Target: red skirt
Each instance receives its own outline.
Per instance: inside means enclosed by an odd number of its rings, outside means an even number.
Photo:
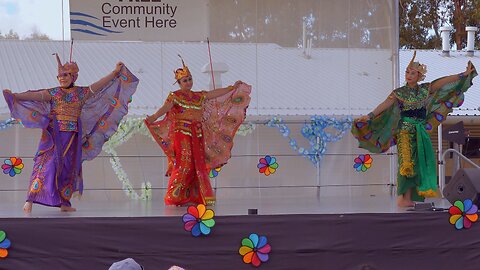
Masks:
[[[215,196],[212,188],[210,182],[205,161],[205,152],[204,139],[202,130],[202,126],[200,122],[181,122],[182,127],[186,125],[192,125],[187,128],[176,128],[173,135],[174,161],[174,166],[170,177],[166,194],[164,199],[166,205],[204,204],[211,205],[215,204]]]

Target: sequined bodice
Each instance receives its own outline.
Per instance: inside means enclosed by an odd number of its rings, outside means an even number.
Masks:
[[[60,88],[54,88],[48,90],[52,98],[51,101],[51,115],[56,117],[57,122],[59,126],[59,131],[78,131],[78,125],[77,123],[81,113],[82,108],[86,100],[86,97],[88,93],[88,88],[84,87],[75,87],[67,90]]]
[[[173,107],[171,111],[174,121],[174,131],[182,133],[191,136],[194,132],[198,137],[202,137],[203,135],[201,124],[202,119],[203,115],[203,108],[204,102],[206,97],[205,92],[195,92],[179,90],[169,94],[167,101],[173,104]]]
[[[418,86],[418,88],[411,88],[407,86],[402,87],[394,90],[394,94],[398,101],[401,111],[405,111],[425,108],[429,97],[429,83],[425,83]]]
[[[205,99],[205,92],[189,92],[179,90],[169,94],[167,101],[173,102],[174,106],[172,110],[174,114],[175,120],[201,121],[203,113],[203,106]]]
[[[394,90],[394,94],[398,101],[398,104],[401,111],[401,119],[399,123],[399,131],[403,130],[412,133],[416,132],[416,126],[410,122],[404,120],[405,117],[411,118],[421,122],[425,120],[426,116],[426,108],[429,98],[429,83],[425,83],[417,86],[419,88],[411,88],[407,86],[402,87]]]

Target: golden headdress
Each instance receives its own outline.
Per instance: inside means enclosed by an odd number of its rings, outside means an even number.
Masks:
[[[188,68],[185,64],[183,58],[179,55],[178,55],[181,59],[183,68],[178,68],[178,69],[174,71],[175,77],[175,78],[177,81],[182,78],[184,77],[191,76],[191,74]]]
[[[78,76],[79,69],[77,64],[74,62],[68,62],[63,65],[62,64],[60,59],[57,53],[55,53],[57,61],[58,69],[58,75],[62,74],[63,73],[69,73],[72,75],[73,81],[74,82],[77,80]]]
[[[76,63],[72,61],[73,47],[74,40],[72,38],[71,42],[70,53],[70,61],[62,65],[60,58],[57,53],[55,53],[58,67],[58,75],[62,74],[63,73],[70,73],[72,76],[72,82],[76,81],[78,77],[79,68],[77,64]]]
[[[411,69],[415,70],[421,74],[419,81],[421,81],[425,79],[427,71],[427,66],[418,62],[414,62],[414,60],[416,56],[416,52],[415,50],[412,58],[408,66],[407,65],[407,69]]]

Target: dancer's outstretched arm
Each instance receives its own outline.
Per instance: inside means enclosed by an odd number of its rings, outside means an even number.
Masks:
[[[235,89],[241,84],[244,82],[240,81],[236,81],[234,85],[223,88],[219,88],[214,90],[208,91],[206,95],[206,99],[213,99],[224,95]]]
[[[121,62],[118,62],[114,71],[113,71],[106,76],[91,85],[90,86],[91,95],[97,92],[103,88],[106,84],[112,80],[117,77],[120,72],[121,68],[125,65]]]
[[[436,91],[445,85],[459,80],[460,79],[467,76],[472,72],[476,69],[475,68],[470,60],[467,65],[466,71],[459,74],[448,76],[438,80],[434,81],[430,86],[430,93],[432,93]]]
[[[155,122],[155,120],[162,116],[172,109],[173,105],[174,104],[170,102],[166,102],[163,106],[158,109],[153,115],[149,116],[146,117],[146,121],[150,124],[154,122]]]
[[[363,116],[358,119],[361,121],[366,121],[370,119],[372,119],[384,111],[388,108],[393,105],[396,100],[396,98],[394,94],[392,92],[384,101],[375,108],[372,112],[367,115]]]
[[[12,93],[10,89],[5,89],[4,92],[8,93],[13,95],[15,99],[20,100],[40,101],[50,101],[51,97],[47,90],[31,91],[29,91],[21,93]]]

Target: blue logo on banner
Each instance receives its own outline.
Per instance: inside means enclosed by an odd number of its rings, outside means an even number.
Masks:
[[[97,17],[87,14],[79,12],[71,12],[70,15],[71,19],[70,21],[71,27],[71,31],[80,32],[91,35],[100,36],[107,36],[107,33],[122,33],[124,32],[110,30],[96,24],[100,21]],[[91,22],[90,23],[91,19],[95,21],[95,23]]]

